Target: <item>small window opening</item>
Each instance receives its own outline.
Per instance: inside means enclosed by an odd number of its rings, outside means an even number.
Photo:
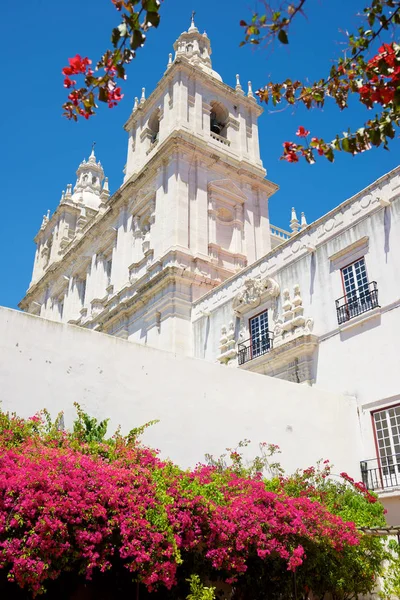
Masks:
[[[215,134],[225,138],[227,138],[227,128],[228,112],[226,108],[219,102],[211,102],[210,125],[210,131]]]
[[[152,115],[149,120],[148,126],[151,132],[151,144],[153,144],[158,141],[159,136],[160,122],[160,116],[159,109],[157,109]]]

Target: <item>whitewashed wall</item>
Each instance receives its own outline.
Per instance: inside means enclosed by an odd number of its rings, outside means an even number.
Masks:
[[[371,410],[400,403],[399,360],[398,348],[400,333],[400,167],[394,170],[276,249],[196,302],[193,309],[194,329],[194,356],[215,362],[219,353],[221,328],[236,318],[232,306],[233,299],[248,277],[272,277],[280,285],[281,295],[278,299],[277,314],[282,313],[282,291],[287,287],[292,294],[294,284],[299,284],[305,316],[314,319],[313,334],[318,336],[318,348],[314,366],[314,382],[319,388],[355,397],[359,407],[364,449],[363,460],[377,457],[371,421]],[[343,296],[340,268],[340,261],[332,261],[331,257],[362,239],[366,240],[364,254],[369,281],[377,281],[380,309],[364,314],[362,322],[356,324],[350,320],[345,326],[338,327],[336,315],[335,300]],[[306,246],[314,245],[314,252],[308,252]],[[275,327],[270,314],[270,330]],[[387,205],[382,207],[381,199],[387,200]],[[261,304],[256,312],[264,310]],[[351,254],[346,264],[352,261]]]
[[[66,425],[71,424],[74,412],[72,402],[78,401],[92,414],[102,418],[111,416],[112,428],[121,423],[124,431],[153,419],[161,420],[145,434],[145,441],[161,450],[163,456],[168,456],[185,468],[202,460],[206,452],[218,455],[244,438],[277,443],[282,449],[282,463],[288,471],[311,465],[321,458],[332,460],[338,473],[344,469],[359,478],[359,461],[362,455],[356,405],[353,399],[311,388],[165,352],[71,325],[65,325],[0,307],[0,398],[4,409],[13,410],[26,417],[46,406],[54,416],[60,409],[65,411]]]

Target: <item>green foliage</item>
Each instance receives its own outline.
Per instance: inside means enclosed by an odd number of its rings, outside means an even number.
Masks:
[[[108,425],[109,419],[106,419],[99,422],[97,418],[91,417],[83,411],[79,404],[75,402],[74,405],[77,412],[77,417],[73,425],[73,434],[79,442],[90,444],[91,442],[97,443],[104,443]]]
[[[260,477],[263,473],[268,477],[264,479],[265,487],[272,492],[286,494],[291,497],[306,497],[327,507],[330,512],[340,517],[346,522],[354,522],[359,528],[385,526],[384,509],[373,494],[362,492],[362,484],[349,485],[350,478],[332,475],[332,467],[328,461],[318,463],[316,467],[296,471],[292,476],[285,476],[281,465],[277,462],[271,463],[270,458],[281,451],[276,445],[264,443],[260,444],[261,454],[247,464],[238,449],[248,446],[250,440],[243,440],[234,450],[227,449],[228,454],[217,458],[207,455],[206,459],[221,472],[232,471],[246,477]],[[382,575],[384,562],[388,557],[384,540],[377,537],[363,535],[358,546],[348,548],[341,554],[326,545],[317,548],[309,546],[305,548],[307,559],[298,569],[296,575],[297,589],[306,597],[310,589],[321,598],[326,594],[331,594],[333,600],[354,600],[360,595],[368,594],[374,589],[378,577]],[[250,565],[243,584],[252,598],[264,598],[263,578],[261,574],[262,566],[255,560],[253,571]],[[293,583],[290,578],[280,572],[270,592],[272,598],[278,598],[280,594],[291,596]],[[400,577],[400,562],[397,554],[397,562],[392,560],[392,574],[390,581],[396,582],[396,576]],[[397,589],[394,582],[390,589]]]
[[[385,523],[382,505],[358,483],[345,474],[340,477],[334,475],[330,464],[326,461],[308,469],[296,471],[293,475],[286,476],[275,456],[281,451],[275,444],[260,443],[258,455],[251,461],[246,461],[242,452],[251,443],[246,439],[217,459],[207,454],[208,466],[194,471],[183,471],[168,461],[155,461],[148,478],[151,485],[151,500],[146,509],[145,517],[154,534],[162,536],[179,568],[178,583],[181,597],[185,596],[185,581],[191,585],[187,600],[215,600],[215,588],[204,586],[209,581],[227,580],[227,576],[210,569],[206,560],[199,549],[192,555],[176,543],[176,524],[172,525],[171,518],[176,512],[176,495],[181,504],[189,507],[184,519],[196,520],[205,514],[213,515],[218,507],[229,512],[233,500],[230,494],[233,482],[243,478],[245,484],[241,492],[245,497],[252,485],[272,493],[286,502],[296,498],[306,498],[327,508],[330,513],[361,528],[381,526]],[[323,535],[317,541],[307,536],[300,540],[306,557],[296,569],[296,584],[299,598],[306,598],[310,589],[321,598],[326,594],[331,594],[333,600],[349,600],[370,592],[381,572],[384,560],[390,558],[381,599],[388,600],[391,594],[398,594],[400,587],[400,572],[399,545],[391,544],[389,555],[381,538],[362,535],[359,545],[346,545],[341,549],[331,544],[328,535]],[[118,430],[111,437],[107,435],[108,419],[100,420],[88,414],[76,403],[77,416],[71,431],[64,431],[61,413],[53,422],[48,411],[42,411],[30,419],[26,420],[0,410],[0,437],[3,448],[14,449],[28,440],[34,444],[34,456],[40,445],[53,448],[58,446],[63,452],[68,449],[104,460],[104,464],[136,465],[141,470],[138,438],[155,420],[133,430],[125,437]],[[255,550],[250,550],[246,560],[246,570],[238,576],[232,599],[275,600],[291,597],[294,583],[293,574],[282,559],[277,556],[260,557]],[[290,543],[290,551],[295,550],[296,533]],[[264,524],[271,528],[271,520]],[[150,461],[152,451],[147,449]],[[230,542],[229,551],[235,546]]]
[[[380,598],[383,600],[390,600],[393,598],[400,598],[400,545],[396,540],[391,540],[388,545],[387,565],[384,572],[383,583],[382,589],[379,594]]]
[[[215,587],[207,587],[202,584],[199,575],[191,575],[191,577],[185,581],[188,581],[190,585],[190,592],[187,596],[187,600],[215,600]]]

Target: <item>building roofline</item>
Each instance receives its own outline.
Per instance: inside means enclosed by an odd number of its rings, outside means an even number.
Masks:
[[[398,166],[371,183],[351,197],[344,201],[336,207],[316,220],[307,225],[308,226],[277,246],[261,257],[240,271],[222,282],[212,290],[203,295],[193,302],[194,307],[198,305],[213,294],[216,293],[225,286],[236,279],[237,277],[242,276],[266,260],[272,257],[293,242],[301,239],[303,235],[308,235],[312,229],[315,229],[325,221],[330,219],[344,208],[350,205],[364,195],[370,190],[386,180],[391,178],[398,173],[400,174],[400,164]]]

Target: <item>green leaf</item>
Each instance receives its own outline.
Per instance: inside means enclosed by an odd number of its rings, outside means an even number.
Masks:
[[[342,150],[346,152],[351,152],[349,139],[347,137],[343,139],[342,142],[341,147],[342,145]]]
[[[158,12],[156,12],[148,11],[146,17],[146,23],[151,23],[152,26],[157,27],[158,27],[160,20],[160,16]]]
[[[143,0],[142,3],[143,8],[148,12],[158,12],[160,5],[159,1],[157,0]]]
[[[334,153],[332,148],[329,148],[325,153],[326,158],[331,162],[335,161],[334,160]]]
[[[98,95],[99,101],[106,102],[107,102],[108,98],[108,96],[104,88],[102,87],[100,87],[98,93]]]
[[[121,34],[119,28],[115,28],[112,30],[111,41],[114,47],[117,45],[121,36]]]
[[[135,29],[132,34],[131,38],[130,39],[130,46],[134,51],[138,48],[143,44],[145,40],[145,36],[139,30]]]
[[[288,44],[288,37],[286,31],[283,29],[281,29],[278,35],[278,37],[279,41],[283,44]]]

